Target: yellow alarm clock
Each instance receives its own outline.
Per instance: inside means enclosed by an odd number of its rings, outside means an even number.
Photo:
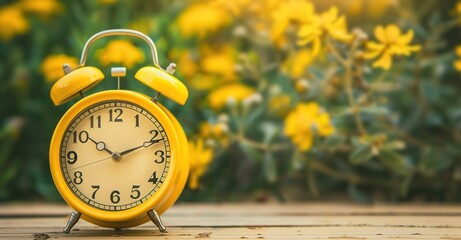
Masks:
[[[165,71],[159,66],[156,48],[152,40],[141,32],[125,29],[114,29],[100,32],[91,37],[86,43],[82,52],[79,69],[71,70],[67,64],[63,67],[66,74],[52,86],[50,96],[56,106],[79,96],[83,97],[65,113],[57,125],[51,140],[49,156],[51,173],[57,189],[68,205],[74,209],[63,231],[68,234],[80,217],[94,224],[117,229],[136,226],[152,220],[162,233],[167,231],[159,216],[175,203],[185,185],[189,170],[189,162],[187,138],[180,124],[170,111],[157,101],[157,97],[161,94],[182,105],[186,102],[188,95],[187,87],[173,75],[176,65],[170,64]],[[145,66],[137,71],[134,78],[158,92],[153,98],[138,92],[120,89],[120,78],[126,75],[126,68],[112,68],[112,76],[118,78],[118,89],[103,91],[84,97],[83,92],[94,86],[105,77],[98,68],[85,65],[89,48],[97,39],[116,35],[140,38],[149,45],[153,61],[153,66]]]

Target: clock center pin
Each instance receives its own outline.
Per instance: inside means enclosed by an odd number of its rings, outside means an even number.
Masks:
[[[114,152],[112,155],[112,159],[115,161],[120,161],[122,157],[122,155],[118,152]]]

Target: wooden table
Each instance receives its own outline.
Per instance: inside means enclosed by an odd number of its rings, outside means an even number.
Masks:
[[[452,239],[461,239],[461,206],[447,205],[366,205],[326,203],[278,204],[179,204],[168,210],[162,217],[169,233],[161,234],[151,222],[138,227],[116,231],[112,229],[102,228],[80,220],[69,235],[61,233],[71,210],[67,206],[51,204],[33,203],[19,204],[0,204],[0,239],[58,239],[63,238],[112,239],[116,238],[129,239]]]

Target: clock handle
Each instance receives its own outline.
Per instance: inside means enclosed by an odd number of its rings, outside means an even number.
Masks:
[[[146,35],[138,31],[127,29],[112,29],[99,32],[90,37],[85,44],[81,55],[79,68],[73,71],[67,66],[64,67],[66,75],[57,81],[53,86],[50,93],[51,99],[55,105],[59,105],[73,98],[79,93],[83,98],[83,92],[101,81],[104,77],[103,73],[95,67],[85,66],[86,60],[88,55],[89,49],[95,41],[101,38],[111,36],[132,36],[144,40],[150,48],[153,62],[153,66],[146,66],[137,71],[135,78],[146,85],[158,92],[154,100],[160,93],[183,106],[188,98],[188,91],[184,84],[173,76],[176,65],[171,63],[166,70],[162,69],[159,64],[156,47],[153,41]]]
[[[158,92],[154,99],[155,100],[160,93],[174,101],[182,105],[184,105],[188,97],[188,91],[183,83],[173,76],[176,66],[173,62],[166,69],[162,69],[159,64],[157,51],[153,40],[146,35],[138,31],[127,29],[111,29],[96,33],[92,37],[88,39],[84,46],[80,60],[80,68],[85,66],[86,61],[89,49],[95,41],[101,38],[111,36],[132,36],[144,40],[150,48],[153,61],[153,66],[147,66],[142,68],[136,72],[135,77],[138,80]]]
[[[80,60],[80,67],[86,66],[85,65],[89,49],[94,42],[99,39],[104,37],[113,36],[130,36],[138,38],[144,40],[148,44],[150,48],[153,61],[153,65],[158,68],[162,69],[159,64],[157,52],[156,47],[153,41],[145,34],[138,31],[127,29],[111,29],[109,30],[102,31],[95,34],[89,39],[87,41],[84,46]]]

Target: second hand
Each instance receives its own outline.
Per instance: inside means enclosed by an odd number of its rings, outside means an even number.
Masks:
[[[95,161],[95,162],[88,163],[72,169],[70,169],[71,171],[76,170],[80,168],[88,166],[94,164],[107,160],[114,158],[111,156],[109,157]]]

